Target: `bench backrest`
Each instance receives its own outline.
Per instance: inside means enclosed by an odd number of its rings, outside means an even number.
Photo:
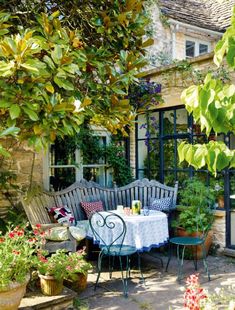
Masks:
[[[178,187],[178,183],[176,182],[175,187],[169,187],[154,180],[142,179],[133,182],[123,187],[105,188],[94,182],[83,180],[75,183],[62,191],[54,192],[44,192],[36,196],[28,202],[23,201],[23,205],[27,215],[31,224],[42,223],[50,223],[50,218],[47,212],[47,208],[55,206],[67,205],[72,211],[76,220],[76,221],[86,219],[85,214],[80,204],[82,202],[89,202],[101,200],[106,211],[107,210],[112,210],[116,209],[117,205],[121,205],[131,207],[132,200],[140,200],[143,206],[148,205],[151,197],[160,198],[172,197],[172,209],[174,209],[176,205]]]

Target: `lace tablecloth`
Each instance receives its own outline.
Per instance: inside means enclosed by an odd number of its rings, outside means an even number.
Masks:
[[[146,251],[150,251],[154,247],[159,247],[167,242],[169,236],[168,229],[168,223],[167,216],[163,212],[157,211],[150,211],[150,214],[148,216],[140,215],[132,215],[128,216],[119,214],[124,220],[126,224],[127,230],[125,238],[123,244],[135,247],[140,252]],[[100,243],[102,246],[104,243],[110,244],[120,232],[120,226],[117,224],[114,229],[110,230],[105,227],[96,227],[96,230],[103,240],[92,240],[96,243]],[[87,237],[93,239],[93,235],[90,227],[88,230]],[[106,212],[101,212],[105,215]]]

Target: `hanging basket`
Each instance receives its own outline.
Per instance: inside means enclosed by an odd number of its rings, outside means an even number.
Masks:
[[[53,296],[58,295],[62,292],[63,288],[63,278],[61,279],[56,279],[52,276],[41,275],[39,274],[40,281],[40,285],[42,294],[49,296]]]
[[[7,287],[3,290],[0,290],[0,309],[3,310],[17,310],[24,295],[26,291],[26,286],[28,282],[30,277],[28,276],[27,276],[24,283],[13,282]]]

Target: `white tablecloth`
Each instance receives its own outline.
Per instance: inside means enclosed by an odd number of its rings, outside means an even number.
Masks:
[[[150,251],[154,247],[158,247],[162,245],[167,242],[169,236],[168,231],[168,223],[167,216],[163,212],[157,211],[150,211],[149,216],[139,215],[132,215],[128,216],[119,214],[124,220],[126,224],[127,230],[125,238],[123,244],[135,247],[140,252],[146,251]],[[100,240],[94,240],[94,243],[99,243],[102,245],[106,242],[106,245],[111,243],[120,232],[120,226],[117,224],[114,229],[108,229],[105,227],[94,227],[104,241]],[[90,227],[89,227],[87,235],[89,238],[93,238],[93,235]],[[109,213],[105,212],[101,212],[104,216]]]

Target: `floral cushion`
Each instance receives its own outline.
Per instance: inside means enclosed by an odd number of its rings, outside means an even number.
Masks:
[[[96,212],[97,212],[105,210],[103,209],[103,205],[102,201],[97,201],[93,202],[81,202],[81,206],[84,210],[86,214],[87,218],[89,218],[92,214]]]
[[[56,227],[50,228],[45,231],[45,237],[47,240],[56,241],[64,241],[69,239],[69,236],[67,227],[66,227],[60,226],[62,227]]]
[[[172,203],[172,198],[170,197],[166,197],[168,198],[163,198],[159,199],[155,198],[150,198],[150,205],[149,209],[151,210],[166,211],[166,212],[170,211]]]
[[[53,207],[49,209],[49,214],[51,214],[58,223],[68,223],[72,225],[75,223],[75,220],[73,215],[72,214],[71,210],[66,206],[61,206],[57,207]]]

